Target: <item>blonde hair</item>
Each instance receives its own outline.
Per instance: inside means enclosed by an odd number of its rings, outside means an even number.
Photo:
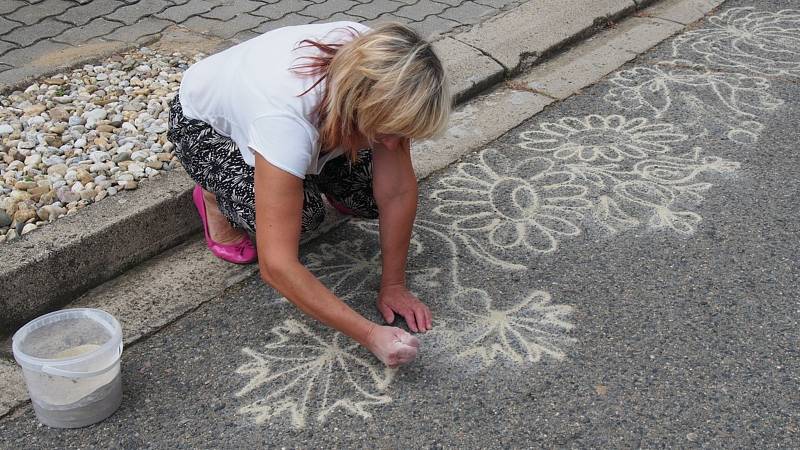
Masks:
[[[306,69],[305,74],[321,75],[317,82],[305,94],[322,81],[326,80],[325,90],[316,112],[322,150],[327,151],[342,146],[353,159],[358,151],[357,144],[363,136],[371,142],[380,134],[394,134],[411,139],[422,139],[436,136],[446,128],[451,106],[449,84],[442,64],[429,43],[407,26],[397,23],[387,23],[361,35],[350,29],[354,37],[348,43],[328,44],[306,40],[302,44],[314,46],[322,51],[322,56],[309,57],[310,62],[296,68]]]

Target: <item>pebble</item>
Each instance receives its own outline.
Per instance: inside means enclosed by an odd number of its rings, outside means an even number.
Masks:
[[[38,228],[36,224],[32,223],[28,223],[22,228],[21,235],[24,235]]]
[[[42,104],[36,104],[23,108],[23,114],[31,116],[40,114],[46,110],[46,106]]]
[[[27,190],[31,195],[31,199],[38,202],[42,196],[52,191],[50,186],[37,186]]]
[[[14,190],[13,189],[9,196],[12,200],[16,200],[18,202],[23,202],[29,200],[31,196],[28,192],[24,191]]]
[[[64,122],[69,119],[70,115],[64,108],[60,107],[54,107],[48,112],[50,119],[54,122]]]
[[[131,159],[131,152],[127,151],[118,151],[114,157],[112,157],[112,162],[117,163],[124,161],[127,161]]]
[[[31,181],[19,181],[14,184],[14,189],[23,190],[27,191],[28,190],[36,187],[39,185],[35,182]]]
[[[80,195],[70,190],[70,187],[64,186],[56,190],[56,196],[61,202],[66,204],[80,200]]]
[[[0,227],[7,227],[12,223],[12,219],[4,210],[0,209]]]
[[[109,153],[104,151],[94,151],[89,154],[89,156],[93,162],[97,163],[101,163],[110,159],[111,158]]]
[[[92,121],[97,122],[97,121],[105,119],[108,113],[105,109],[99,108],[90,111],[84,112],[82,116],[87,122]]]
[[[57,164],[51,165],[51,166],[47,168],[47,174],[50,175],[57,174],[63,177],[66,175],[68,168],[67,164],[59,163]]]
[[[43,125],[44,125],[46,121],[44,117],[39,116],[35,116],[28,119],[27,124],[29,128],[38,129]]]
[[[102,133],[111,133],[115,132],[115,127],[109,124],[99,124],[101,125],[97,125],[95,129],[99,132]]]
[[[66,80],[62,78],[47,78],[42,81],[42,83],[53,85],[62,85],[66,84]]]
[[[38,166],[41,162],[42,158],[41,154],[35,153],[28,156],[26,157],[24,161],[25,166],[32,167]]]
[[[31,209],[20,209],[14,214],[13,218],[15,222],[19,223],[23,223],[35,217],[36,217],[36,211]]]
[[[143,151],[139,150],[141,151],[136,151],[132,153],[130,157],[132,160],[140,162],[145,161],[148,156],[149,156],[147,152]]]
[[[133,101],[135,102],[130,102],[124,105],[123,107],[123,111],[133,111],[137,112],[142,110],[146,107],[143,103]]]
[[[0,136],[3,136],[8,135],[14,132],[14,127],[8,124],[0,124]]]

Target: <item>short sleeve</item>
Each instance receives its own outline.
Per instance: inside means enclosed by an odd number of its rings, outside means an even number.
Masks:
[[[315,144],[304,124],[293,116],[265,116],[257,118],[251,123],[248,133],[248,146],[259,154],[267,161],[273,165],[302,179],[304,179],[313,157]]]

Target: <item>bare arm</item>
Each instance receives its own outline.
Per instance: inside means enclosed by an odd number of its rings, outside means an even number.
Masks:
[[[388,148],[378,145],[373,149],[373,192],[379,211],[379,225],[383,267],[378,306],[386,321],[392,323],[395,311],[404,317],[412,331],[426,331],[432,327],[431,311],[406,289],[406,265],[410,240],[417,207],[418,193],[417,181],[413,169],[410,150],[410,140],[405,139],[395,148]]]
[[[412,360],[416,354],[416,346],[412,351],[403,347],[386,349],[394,342],[387,339],[388,331],[363,317],[339,299],[299,262],[298,253],[303,202],[303,189],[302,180],[270,164],[256,153],[255,187],[256,217],[256,232],[260,271],[262,278],[308,315],[349,336],[374,353],[387,364],[396,365]]]

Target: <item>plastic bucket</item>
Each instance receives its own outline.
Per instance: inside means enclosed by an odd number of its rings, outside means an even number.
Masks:
[[[45,425],[60,428],[74,428],[89,425],[105,419],[117,410],[122,401],[122,389],[120,373],[120,360],[123,348],[121,326],[115,318],[102,310],[85,308],[59,310],[30,321],[13,335],[13,355],[21,367],[37,418]]]

